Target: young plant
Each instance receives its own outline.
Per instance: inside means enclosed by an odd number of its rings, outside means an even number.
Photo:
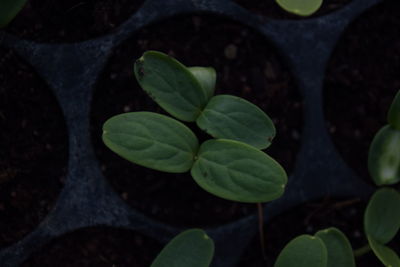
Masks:
[[[27,0],[0,0],[0,28],[2,28],[6,26],[20,11],[24,6],[26,4]]]
[[[370,174],[375,184],[379,186],[386,185],[391,185],[400,182],[400,89],[396,95],[390,107],[387,118],[389,124],[381,128],[375,136],[370,147],[368,161],[368,166]]]
[[[400,229],[400,194],[397,190],[389,188],[382,188],[375,192],[371,198],[366,210],[364,217],[364,227],[368,242],[365,250],[372,250],[381,262],[386,266],[400,266],[400,257],[386,244],[391,241]],[[388,124],[380,129],[372,141],[369,152],[368,163],[369,173],[377,186],[397,184],[400,180],[400,89],[396,95],[389,109],[387,118]]]
[[[307,235],[300,235],[289,242],[280,253],[275,263],[274,267],[354,267],[355,263],[352,248],[346,236],[339,230],[335,228],[330,228],[316,232],[315,236]]]
[[[300,16],[309,16],[316,12],[321,6],[324,0],[276,0],[277,4],[283,9],[288,12]]]
[[[150,267],[208,267],[211,263],[214,252],[214,244],[212,240],[203,230],[197,229],[190,229],[181,233],[174,238],[166,245],[153,262]]]
[[[371,198],[366,210],[364,217],[364,228],[368,241],[367,250],[372,250],[379,260],[386,266],[400,267],[400,259],[396,252],[386,245],[388,244],[396,235],[400,227],[400,193],[394,189],[388,188],[383,188],[376,191]]]
[[[331,228],[317,232],[316,236],[303,235],[294,239],[283,249],[278,258],[275,267],[300,267],[304,266],[317,267],[355,267],[354,256],[359,257],[372,250],[377,257],[385,266],[400,267],[400,259],[396,252],[386,245],[395,237],[400,228],[400,194],[397,190],[389,188],[381,188],[374,193],[369,202],[365,211],[364,218],[364,231],[368,241],[367,245],[353,252],[350,244],[344,234],[337,229]],[[392,103],[388,113],[388,125],[384,126],[376,135],[370,147],[368,165],[370,173],[374,181],[378,186],[383,185],[391,185],[400,182],[400,92],[399,90]]]
[[[275,128],[271,120],[261,109],[244,99],[230,95],[214,95],[216,79],[215,70],[211,68],[195,67],[187,67],[165,54],[154,51],[148,51],[135,62],[134,70],[137,80],[146,93],[167,112],[178,119],[187,122],[196,122],[197,126],[215,138],[200,144],[194,133],[185,125],[179,121],[165,115],[149,112],[136,112],[120,114],[107,120],[103,126],[103,141],[113,151],[122,157],[136,164],[161,171],[176,173],[190,172],[197,184],[205,190],[219,197],[230,200],[251,203],[272,201],[282,195],[287,181],[286,172],[275,160],[260,150],[268,147],[275,135]]]

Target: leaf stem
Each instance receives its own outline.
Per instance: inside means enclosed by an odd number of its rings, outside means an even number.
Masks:
[[[357,249],[353,251],[355,258],[360,257],[367,253],[371,251],[371,248],[369,244],[367,244],[362,247]]]
[[[267,258],[265,252],[265,248],[264,223],[263,208],[262,203],[257,203],[258,213],[259,232],[260,238],[260,242],[262,253],[262,255],[265,261]]]

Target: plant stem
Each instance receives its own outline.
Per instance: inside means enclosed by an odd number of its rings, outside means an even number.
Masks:
[[[263,208],[262,203],[257,203],[258,213],[259,226],[260,242],[262,253],[262,255],[265,261],[267,258],[265,253],[265,249],[264,228],[264,223]]]
[[[362,247],[357,249],[353,252],[355,257],[360,257],[369,252],[370,250],[371,252],[371,246],[370,248],[369,244],[367,244]]]

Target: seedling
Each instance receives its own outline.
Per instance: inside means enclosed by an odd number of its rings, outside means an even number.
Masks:
[[[308,235],[300,235],[288,243],[280,253],[275,263],[274,267],[350,267],[354,267],[355,263],[352,248],[346,236],[339,230],[335,228],[329,228],[317,232],[314,236]]]
[[[290,13],[292,13],[299,16],[309,16],[316,12],[321,6],[323,2],[323,0],[305,0],[307,1],[301,0],[276,0],[277,4],[286,11]]]
[[[364,223],[365,233],[369,243],[366,247],[366,251],[371,249],[374,253],[385,266],[400,266],[400,257],[390,248],[387,245],[394,237],[400,228],[400,194],[397,190],[388,188],[381,188],[371,198],[366,210],[364,218]],[[368,165],[370,175],[377,186],[397,184],[400,180],[400,89],[396,95],[389,109],[387,119],[389,124],[381,128],[375,136],[371,144],[369,152]]]
[[[275,128],[271,120],[261,109],[244,99],[230,95],[214,95],[216,79],[216,73],[213,68],[193,67],[189,68],[165,54],[154,51],[148,51],[135,62],[134,73],[143,90],[167,112],[178,119],[188,122],[194,122],[203,130],[215,138],[206,141],[200,145],[195,134],[183,123],[168,116],[150,112],[134,112],[117,115],[106,121],[103,127],[103,141],[113,151],[122,157],[134,163],[161,171],[175,173],[190,172],[197,184],[205,190],[219,197],[235,201],[253,203],[272,201],[282,195],[287,181],[286,172],[275,160],[260,150],[268,147],[275,135]]]
[[[0,0],[0,28],[4,27],[18,14],[25,4],[26,4],[27,0]]]
[[[384,126],[375,136],[371,144],[369,152],[368,165],[369,171],[372,178],[376,185],[380,186],[383,185],[389,185],[397,183],[400,181],[400,92],[399,90],[392,103],[388,113],[388,125]]]
[[[350,244],[344,234],[337,229],[332,228],[317,232],[316,236],[304,235],[300,236],[292,240],[283,250],[279,256],[277,261],[274,267],[337,267],[355,267],[354,256],[358,257],[367,253],[372,250],[377,257],[385,266],[400,267],[400,259],[396,252],[386,245],[395,237],[400,228],[400,194],[397,190],[389,188],[381,188],[374,193],[369,202],[364,215],[364,230],[368,241],[367,245],[353,252]],[[398,183],[400,180],[400,90],[395,97],[388,113],[388,125],[384,126],[376,135],[371,145],[369,156],[368,164],[371,176],[377,185],[386,185]]]

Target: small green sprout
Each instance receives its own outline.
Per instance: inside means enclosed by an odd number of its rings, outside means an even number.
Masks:
[[[368,168],[371,176],[376,185],[380,186],[383,185],[391,185],[400,182],[400,89],[396,95],[392,103],[388,113],[388,122],[389,124],[381,128],[375,136],[371,144],[368,157]]]
[[[2,28],[6,26],[20,11],[24,6],[26,4],[27,0],[0,0],[0,28]]]
[[[397,233],[400,227],[400,193],[394,189],[386,188],[382,188],[375,192],[371,198],[364,215],[364,226],[369,245],[372,250],[379,260],[387,266],[400,267],[400,257],[390,248],[386,244],[392,240]]]
[[[287,175],[283,168],[272,158],[260,150],[268,147],[275,136],[275,128],[271,120],[263,111],[253,104],[239,97],[228,95],[214,95],[217,74],[213,68],[197,67],[187,67],[165,54],[154,51],[148,51],[135,62],[134,70],[136,78],[145,92],[168,113],[180,120],[188,122],[194,122],[203,130],[215,138],[200,144],[195,134],[183,123],[168,116],[150,112],[134,112],[117,115],[106,121],[103,126],[103,142],[113,151],[125,159],[137,164],[164,172],[179,173],[190,172],[193,178],[201,188],[219,197],[234,201],[253,203],[271,201],[278,198],[283,194],[287,181]]]
[[[309,16],[316,12],[321,6],[323,2],[323,0],[276,0],[277,4],[283,9],[288,12],[300,16]]]
[[[391,267],[400,267],[400,258],[397,253],[387,245],[393,239],[400,229],[400,194],[397,190],[390,188],[381,188],[372,195],[364,214],[364,231],[368,241],[367,245],[353,252],[350,244],[348,240],[342,232],[335,228],[331,228],[317,232],[315,236],[305,235],[300,236],[290,241],[280,254],[275,264],[275,267],[300,267],[304,266],[317,267],[355,267],[355,262],[354,257],[359,257],[371,251],[375,254],[378,259],[386,266]],[[378,185],[390,185],[400,182],[400,90],[395,97],[388,113],[388,125],[384,126],[376,135],[370,147],[368,165],[370,173],[374,181]]]
[[[153,262],[150,267],[208,267],[211,263],[214,252],[214,242],[203,230],[197,229],[191,229],[183,232],[178,235],[169,242],[159,254]]]
[[[275,263],[274,267],[355,267],[355,262],[351,245],[345,235],[338,228],[329,228],[317,232],[314,236],[308,235],[300,235],[289,242],[280,253]]]
[[[381,188],[374,193],[369,202],[364,215],[364,228],[368,241],[365,251],[372,250],[377,257],[385,266],[400,267],[400,259],[396,252],[387,246],[387,243],[391,241],[400,229],[400,194],[397,190],[389,188]],[[400,182],[400,89],[396,95],[389,109],[387,118],[388,124],[381,128],[375,136],[371,144],[368,157],[368,168],[371,176],[376,185],[380,186],[385,185],[392,185]]]

